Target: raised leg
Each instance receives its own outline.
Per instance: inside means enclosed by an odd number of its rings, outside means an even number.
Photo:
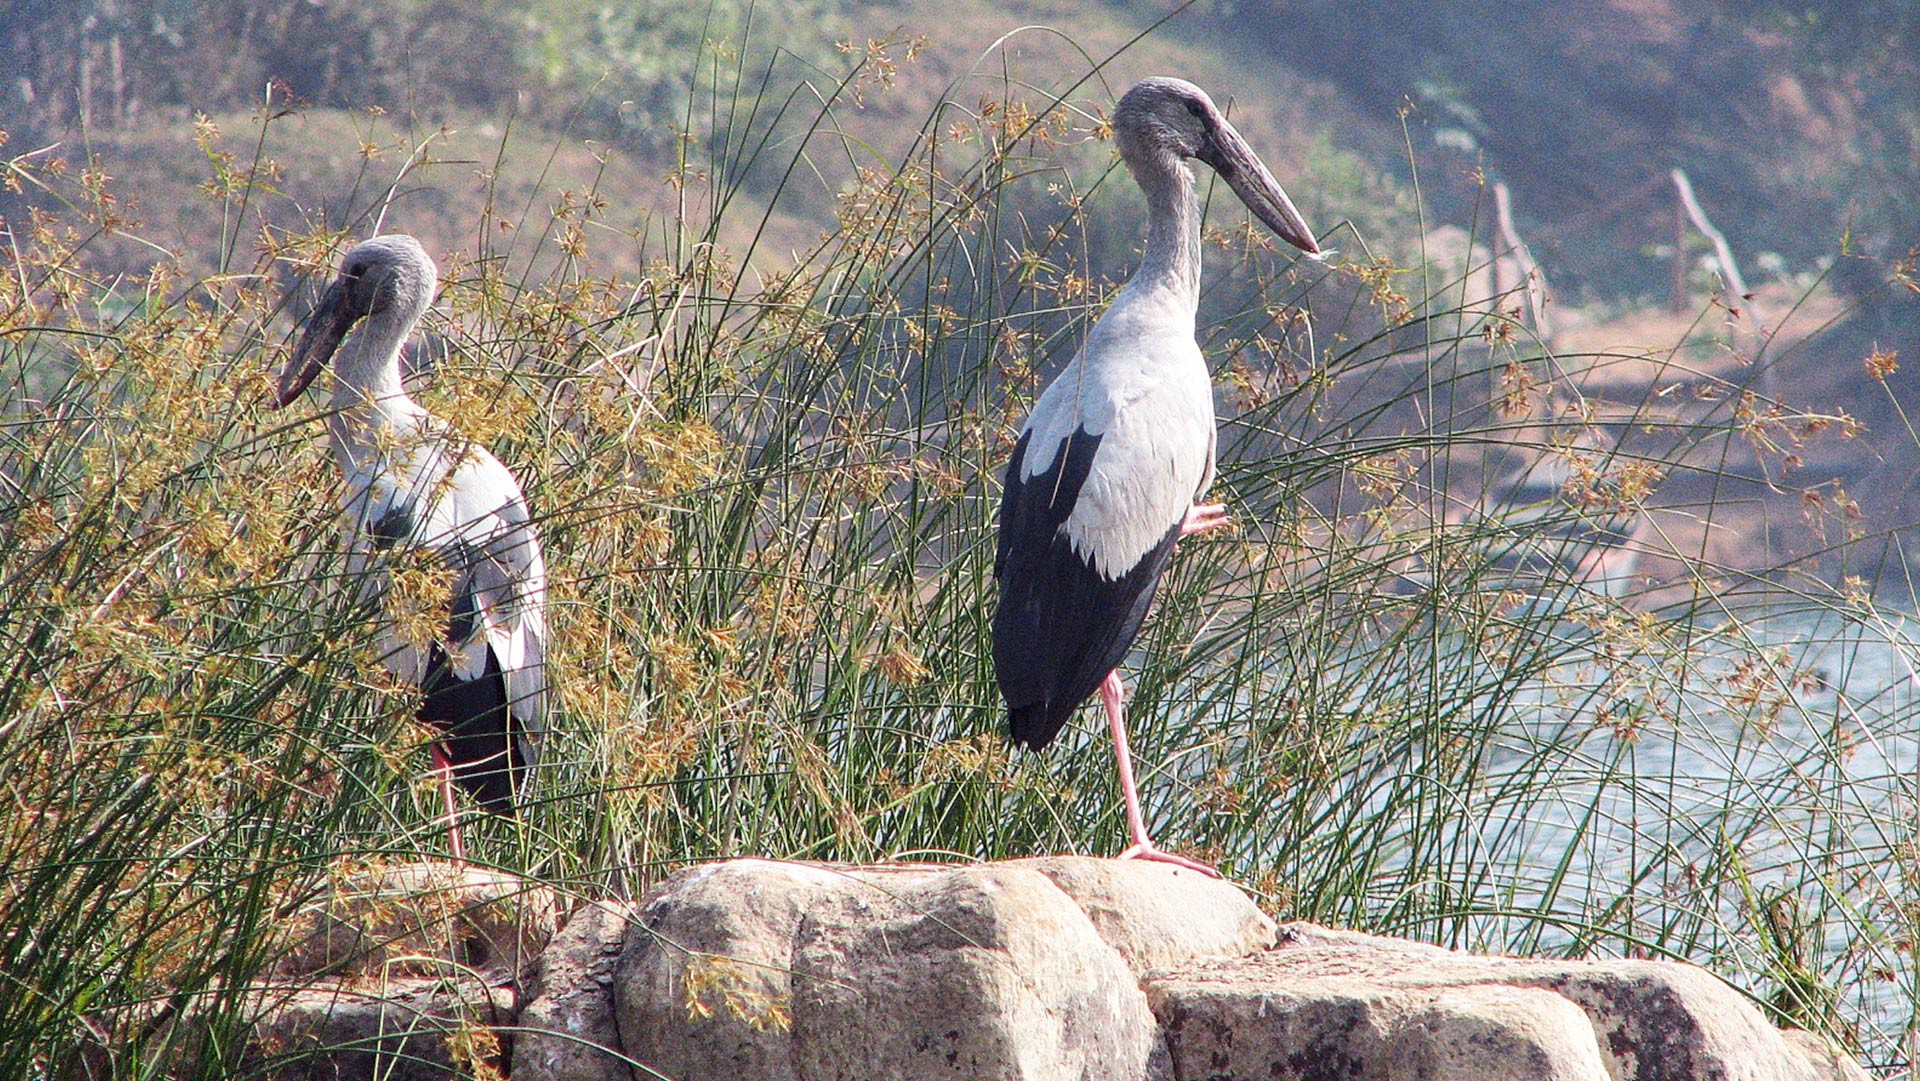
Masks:
[[[1224,504],[1193,504],[1181,526],[1180,536],[1185,536],[1227,526],[1232,523]]]
[[[1218,871],[1208,865],[1160,850],[1152,844],[1146,829],[1134,779],[1126,735],[1122,704],[1123,688],[1117,669],[1102,682],[1100,692],[1108,716],[1131,841],[1131,845],[1116,858],[1123,859],[1139,859],[1168,863],[1217,878],[1221,877]]]
[[[455,864],[466,864],[457,804],[454,792],[452,764],[439,742],[435,741],[429,746],[434,770],[438,778],[449,828],[449,842]]]

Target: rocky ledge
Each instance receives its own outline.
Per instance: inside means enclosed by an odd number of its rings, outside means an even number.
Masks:
[[[853,866],[742,860],[687,869],[636,903],[587,903],[561,923],[552,894],[493,873],[439,866],[386,869],[347,883],[306,916],[262,996],[257,1066],[272,1078],[392,1079],[509,1074],[516,1081],[788,1081],[919,1081],[923,1079],[1301,1079],[1463,1079],[1826,1081],[1867,1077],[1857,1065],[1807,1032],[1775,1030],[1744,997],[1699,968],[1665,961],[1573,962],[1486,957],[1300,923],[1275,926],[1235,886],[1165,866],[1084,858],[1049,858],[967,866]]]

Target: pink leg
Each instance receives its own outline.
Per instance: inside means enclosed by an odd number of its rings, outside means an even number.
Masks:
[[[457,806],[454,793],[452,765],[440,743],[436,741],[430,745],[430,752],[435,772],[438,777],[446,813],[446,820],[449,826],[449,840],[454,863],[464,865],[466,861]]]
[[[1224,504],[1193,504],[1181,526],[1180,536],[1185,536],[1227,526],[1233,523]]]
[[[1108,715],[1129,830],[1132,844],[1116,858],[1123,859],[1138,859],[1167,863],[1217,878],[1221,877],[1217,870],[1202,863],[1162,851],[1153,845],[1147,833],[1134,780],[1122,709],[1123,686],[1116,669],[1101,684],[1100,693]]]

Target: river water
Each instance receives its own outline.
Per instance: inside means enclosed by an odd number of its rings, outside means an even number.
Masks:
[[[1554,784],[1557,801],[1530,808],[1524,828],[1490,854],[1520,886],[1510,902],[1523,911],[1532,903],[1569,919],[1538,937],[1539,948],[1574,948],[1593,941],[1598,953],[1638,952],[1581,935],[1580,920],[1603,920],[1651,946],[1716,968],[1761,1000],[1778,994],[1785,974],[1801,966],[1837,994],[1837,1013],[1857,1030],[1876,1069],[1899,1069],[1912,1045],[1920,993],[1912,945],[1920,933],[1915,791],[1920,778],[1920,626],[1911,617],[1861,612],[1848,619],[1838,613],[1743,617],[1738,632],[1722,627],[1686,666],[1690,677],[1638,700],[1665,698],[1667,709],[1634,720],[1631,737],[1610,741],[1613,753],[1571,755]],[[1491,785],[1538,770],[1540,748],[1572,745],[1542,726],[1592,726],[1592,717],[1565,719],[1566,686],[1591,685],[1592,674],[1569,673],[1533,688],[1531,709],[1517,709],[1510,743],[1497,752]]]

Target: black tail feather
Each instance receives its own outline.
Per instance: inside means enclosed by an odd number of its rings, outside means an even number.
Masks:
[[[1061,708],[1058,704],[1049,709],[1049,703],[1040,702],[1009,708],[1009,728],[1011,740],[1017,744],[1022,744],[1034,751],[1042,750],[1055,738],[1072,716],[1078,704],[1073,702]]]

